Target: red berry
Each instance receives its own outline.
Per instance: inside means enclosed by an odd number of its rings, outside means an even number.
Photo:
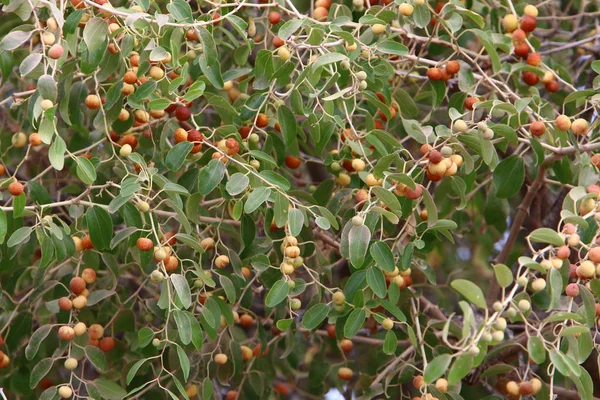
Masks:
[[[522,76],[523,81],[527,84],[531,86],[533,86],[537,84],[539,80],[539,76],[535,73],[530,71],[525,71]]]
[[[175,113],[176,118],[180,121],[187,121],[191,117],[191,113],[189,108],[181,105],[176,108]]]
[[[301,159],[297,157],[291,155],[287,155],[289,156],[286,156],[285,161],[286,166],[291,169],[296,169],[300,167],[301,163]]]

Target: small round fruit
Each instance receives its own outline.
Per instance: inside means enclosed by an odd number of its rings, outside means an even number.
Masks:
[[[282,46],[278,48],[277,53],[278,57],[283,61],[287,61],[291,58],[291,54],[289,50],[288,50],[286,46]]]
[[[87,268],[82,271],[82,276],[81,274],[82,279],[87,283],[85,284],[92,284],[96,281],[97,277],[96,271],[90,268]]]
[[[559,89],[559,83],[556,81],[551,81],[544,84],[545,88],[548,92],[553,93],[557,92]]]
[[[69,341],[73,339],[75,335],[74,329],[68,326],[63,326],[59,328],[58,335],[61,340]]]
[[[445,68],[447,73],[454,75],[460,71],[460,65],[457,61],[453,60],[447,63]]]
[[[572,132],[576,135],[581,135],[585,134],[588,130],[589,129],[589,125],[588,121],[582,118],[579,118],[572,122],[571,127]]]
[[[432,67],[427,70],[427,76],[430,80],[435,81],[437,81],[441,79],[442,77],[442,72],[440,68]]]
[[[301,163],[302,160],[298,157],[292,156],[293,155],[288,155],[287,157],[286,155],[285,162],[286,166],[291,169],[296,169],[300,167]]]
[[[365,162],[361,159],[355,159],[353,160],[352,161],[352,167],[355,171],[359,172],[364,170],[366,166]]]
[[[71,279],[70,284],[70,288],[73,293],[78,295],[82,293],[86,287],[86,283],[84,279],[80,277],[75,277]]]
[[[175,113],[176,118],[180,121],[188,121],[191,116],[191,112],[189,108],[185,106],[181,105],[176,108]]]
[[[152,240],[148,238],[139,238],[136,243],[137,248],[142,251],[149,251],[153,249],[154,245]]]
[[[40,106],[43,111],[45,111],[53,107],[54,107],[54,103],[50,100],[49,99],[45,99],[41,101]]]
[[[532,32],[536,29],[537,23],[536,18],[529,15],[525,15],[521,20],[520,27],[523,31],[528,32],[526,33]]]
[[[349,368],[345,367],[342,367],[338,369],[338,373],[337,374],[339,379],[349,381],[352,379],[353,375],[353,371]]]
[[[358,216],[354,216],[352,219],[352,224],[355,226],[360,226],[364,224],[364,219],[362,217]]]
[[[293,310],[297,310],[301,308],[302,304],[300,299],[295,298],[291,300],[290,304],[290,308]]]
[[[373,24],[371,27],[371,32],[374,34],[378,35],[384,33],[386,29],[386,26],[382,24]]]
[[[447,380],[443,378],[440,378],[436,381],[435,386],[440,392],[444,393],[448,391],[448,382]]]
[[[526,312],[530,310],[531,308],[531,303],[527,299],[523,299],[518,302],[518,307],[522,312]]]
[[[164,276],[162,272],[159,270],[155,270],[151,273],[150,277],[153,282],[158,283],[162,282],[164,280]]]
[[[279,12],[275,11],[271,11],[268,15],[268,19],[271,24],[274,25],[278,24],[281,20],[281,15]]]
[[[522,42],[526,40],[526,33],[524,30],[520,29],[516,29],[512,34],[511,37],[514,42],[518,43]]]
[[[8,188],[9,193],[13,196],[20,196],[24,191],[24,185],[19,182],[15,181],[10,184]]]
[[[136,83],[138,79],[137,80],[137,75],[135,71],[131,70],[128,70],[124,75],[124,82],[131,85]]]
[[[152,66],[149,71],[149,73],[150,77],[156,80],[159,80],[163,78],[165,74],[164,70],[157,66]]]
[[[399,5],[399,13],[404,16],[407,17],[411,16],[413,14],[414,10],[414,6],[408,3],[403,3]]]
[[[313,12],[313,17],[318,21],[326,21],[328,17],[328,12],[327,8],[323,7],[316,7]]]
[[[353,342],[349,339],[344,338],[339,342],[339,346],[341,350],[345,353],[349,353],[353,348]],[[333,338],[335,338],[336,337],[335,332],[335,326],[333,325],[329,325],[334,328],[333,329]]]
[[[542,61],[541,57],[539,53],[529,53],[527,56],[527,63],[532,66],[538,66],[540,65]]]
[[[344,293],[340,291],[338,291],[334,293],[332,297],[332,301],[337,305],[341,305],[345,303],[346,298]]]
[[[99,342],[98,346],[102,351],[107,352],[111,351],[115,346],[115,342],[114,338],[110,337],[103,337]]]
[[[390,330],[392,329],[394,325],[393,321],[389,318],[385,318],[381,323],[381,326],[386,330]]]
[[[532,86],[536,85],[539,81],[539,77],[536,73],[529,71],[525,71],[522,75],[523,80],[527,85]]]
[[[532,384],[532,390],[533,388],[532,394],[536,394],[540,391],[542,387],[542,383],[540,379],[536,378],[534,378],[530,380],[531,386]]]
[[[125,157],[129,156],[132,152],[133,150],[131,145],[129,144],[124,144],[120,149],[119,154],[121,155],[119,156]]]
[[[518,396],[519,394],[519,386],[517,382],[513,381],[509,381],[506,385],[506,392],[512,396]]]
[[[480,100],[476,97],[467,97],[464,102],[465,109],[472,110],[474,109],[475,102],[476,103]]]
[[[413,378],[412,383],[414,388],[418,390],[419,390],[425,386],[426,384],[422,375],[417,375]]]
[[[214,239],[210,238],[204,238],[200,243],[201,247],[206,251],[209,251],[215,248],[215,243]]]
[[[98,95],[90,94],[85,98],[85,102],[86,106],[90,109],[95,110],[99,109],[102,103],[100,98]]]
[[[60,58],[64,53],[64,48],[59,44],[54,44],[48,51],[48,57],[55,60]]]
[[[77,359],[71,357],[66,360],[65,361],[64,366],[67,370],[71,370],[71,371],[76,369],[78,365],[78,363]]]
[[[149,203],[148,203],[145,201],[140,201],[136,203],[136,207],[140,212],[145,213],[149,211],[150,207]]]
[[[530,132],[533,136],[537,137],[542,136],[545,132],[545,126],[543,122],[539,121],[534,121],[530,126]]]
[[[538,14],[538,10],[536,6],[529,4],[524,7],[524,14],[531,17],[536,18],[537,18]]]
[[[285,253],[286,257],[293,258],[300,256],[300,248],[297,246],[290,246],[285,249]]]
[[[240,347],[242,355],[242,359],[245,361],[247,361],[253,358],[253,353],[252,349],[247,346],[242,346]]]
[[[455,120],[453,126],[454,131],[461,133],[463,133],[467,132],[468,128],[468,127],[467,123],[463,120]]]
[[[558,129],[562,131],[568,131],[571,127],[571,122],[570,118],[565,115],[559,115],[556,119],[555,124]]]
[[[508,14],[503,17],[502,24],[505,31],[509,32],[513,32],[518,26],[518,17],[513,14]]]
[[[579,290],[580,292],[579,285],[576,283],[571,283],[567,285],[565,289],[565,293],[568,297],[572,297],[573,298],[579,295]]]
[[[94,340],[98,340],[102,338],[104,334],[104,329],[102,325],[98,324],[92,324],[88,329],[88,334],[90,339]]]
[[[228,266],[230,261],[228,256],[224,255],[219,255],[215,260],[215,266],[220,269],[223,268],[227,267]]]
[[[66,399],[72,397],[73,393],[73,391],[71,388],[71,387],[64,385],[66,386],[62,386],[58,389],[58,393],[60,397]]]
[[[82,322],[78,322],[74,327],[74,332],[76,336],[80,336],[84,334],[87,330],[87,328],[86,324]]]
[[[269,118],[266,114],[262,113],[259,113],[256,119],[256,126],[260,128],[265,128],[269,123]]]
[[[222,365],[226,364],[228,360],[228,356],[222,353],[219,353],[214,356],[214,360],[217,364]]]
[[[68,311],[72,309],[73,305],[72,301],[69,298],[65,297],[61,297],[58,301],[58,305],[61,310],[63,310]]]

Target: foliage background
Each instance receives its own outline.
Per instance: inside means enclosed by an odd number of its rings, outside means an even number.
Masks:
[[[535,381],[537,398],[593,399],[598,374],[596,345],[599,282],[596,278],[597,204],[597,106],[600,68],[596,2],[542,2],[534,10],[523,1],[375,2],[297,2],[95,1],[11,0],[4,3],[0,16],[0,133],[2,205],[0,213],[1,353],[0,385],[10,399],[53,399],[67,386],[80,398],[320,398],[333,386],[348,398],[514,398],[532,396],[527,385]],[[98,278],[88,283],[84,307],[61,311],[59,298],[75,299],[72,279],[93,268]],[[59,340],[58,329],[78,323],[103,325],[106,341],[100,346],[85,333],[70,340]],[[537,28],[518,41],[508,14]],[[434,174],[434,151],[440,151],[448,173]],[[558,129],[557,116],[567,115],[571,129]],[[156,249],[141,251],[139,238],[149,238]],[[67,357],[79,360],[74,371],[64,368]],[[541,62],[514,54],[520,52],[540,54]],[[459,61],[460,72],[449,74],[449,61]],[[584,273],[583,263],[592,261],[593,273]],[[223,365],[215,363],[216,354],[228,355]],[[413,384],[413,377],[422,375],[427,385]],[[16,180],[25,185],[23,195],[12,185]],[[135,72],[133,83],[124,82],[128,70]],[[517,393],[510,393],[508,382],[517,382]]]

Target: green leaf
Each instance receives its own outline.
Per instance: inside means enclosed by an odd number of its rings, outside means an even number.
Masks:
[[[177,346],[177,353],[184,378],[184,381],[187,381],[189,377],[190,369],[190,362],[188,357],[185,351],[179,346]]]
[[[501,161],[494,170],[493,175],[493,182],[496,189],[496,196],[499,198],[510,198],[519,193],[525,178],[525,168],[523,160],[520,156],[514,155]]]
[[[348,317],[344,326],[344,336],[350,339],[355,336],[358,331],[362,326],[365,320],[366,316],[366,311],[361,308],[360,309],[356,309],[352,311]]]
[[[108,25],[106,21],[102,18],[98,17],[94,17],[88,21],[85,25],[83,32],[83,39],[88,49],[88,53],[93,53],[101,49],[107,39],[108,33]]]
[[[190,322],[186,312],[179,310],[173,310],[173,316],[177,325],[178,333],[182,343],[186,345],[192,342],[192,330]]]
[[[281,105],[277,110],[277,118],[287,151],[291,154],[295,154],[298,150],[297,136],[298,126],[295,116],[289,108],[285,105]]]
[[[202,71],[214,87],[218,89],[222,89],[224,84],[221,71],[217,49],[212,35],[202,26],[197,26],[199,37],[203,47],[203,51],[199,58],[199,64]],[[177,2],[186,3],[185,0],[176,0]]]
[[[24,242],[28,241],[32,232],[32,228],[30,227],[21,227],[14,232],[8,240],[7,242],[7,246],[9,247],[13,247]]]
[[[191,151],[194,145],[190,142],[185,141],[177,144],[170,149],[167,155],[165,160],[165,164],[168,169],[172,171],[179,171],[185,162],[186,158]],[[213,161],[217,161],[222,164],[224,164],[218,160],[210,160]]]
[[[249,183],[249,179],[247,175],[240,173],[234,173],[229,179],[226,185],[226,190],[231,196],[235,196],[241,193],[248,187]]]
[[[274,186],[284,191],[290,190],[291,186],[290,182],[285,178],[275,172],[266,170],[260,172],[260,176],[262,177]]]
[[[302,326],[306,329],[311,330],[317,328],[323,321],[327,316],[329,312],[329,306],[326,304],[320,303],[316,304],[306,311],[302,319]]]
[[[352,226],[348,235],[350,254],[350,260],[353,265],[357,268],[361,266],[364,261],[371,237],[371,233],[369,229],[366,225],[361,225],[359,226]]]
[[[449,366],[452,359],[449,354],[443,354],[436,357],[428,363],[423,375],[426,383],[432,383],[439,378],[445,374]]]
[[[393,272],[395,268],[395,264],[394,257],[391,250],[388,245],[383,242],[377,242],[373,243],[370,248],[370,253],[373,258],[378,266],[384,270],[388,272]]]
[[[3,210],[0,209],[0,244],[2,244],[3,243],[8,230],[7,219],[6,215]]]
[[[279,280],[272,286],[267,295],[265,299],[265,305],[272,308],[276,306],[285,300],[289,293],[290,288],[287,282],[283,280]]]
[[[334,63],[340,62],[348,59],[348,57],[340,53],[330,52],[332,53],[327,53],[319,57],[312,65],[312,71],[316,71],[320,67]]]
[[[476,306],[485,309],[486,307],[485,298],[482,291],[480,287],[470,281],[462,279],[457,279],[451,282],[451,287],[458,292],[463,296],[470,302]]]
[[[187,281],[182,275],[178,274],[172,274],[170,277],[176,292],[184,308],[189,308],[192,304],[191,295],[191,291]]]
[[[555,231],[549,228],[539,228],[532,232],[529,236],[529,240],[533,242],[542,243],[546,243],[551,244],[555,246],[562,246],[564,243],[564,239]]]
[[[383,298],[386,296],[387,290],[386,282],[385,277],[383,273],[379,268],[372,267],[367,270],[366,277],[368,285],[371,289],[379,298]]]
[[[455,385],[461,382],[462,379],[471,371],[473,364],[473,356],[469,354],[463,354],[455,360],[448,374],[448,381],[450,385]]]
[[[391,192],[381,187],[376,186],[372,188],[373,192],[379,200],[383,202],[392,211],[398,215],[402,215],[401,207],[400,203],[396,196]]]
[[[153,330],[147,327],[142,327],[138,332],[138,341],[141,348],[143,348],[147,346],[153,340],[154,336],[155,335]]]
[[[384,53],[388,54],[399,55],[404,55],[408,53],[408,48],[402,44],[392,39],[387,39],[380,42],[376,45],[377,50]]]
[[[127,393],[120,385],[114,382],[104,378],[99,378],[95,380],[87,383],[89,390],[92,387],[99,393],[102,400],[121,400],[126,397]]]
[[[288,225],[290,232],[291,236],[298,236],[301,232],[304,221],[304,214],[299,210],[295,208],[289,210],[288,215]]]
[[[81,156],[76,157],[77,168],[76,172],[79,179],[85,184],[90,185],[96,180],[97,176],[95,168],[91,161],[85,157]]]
[[[28,360],[32,360],[38,352],[40,346],[44,339],[48,336],[51,331],[53,327],[52,325],[43,325],[34,332],[31,336],[25,350],[25,355]]]
[[[285,41],[301,27],[304,23],[305,19],[297,19],[293,20],[286,21],[278,30],[278,35],[281,39]]]
[[[186,22],[190,23],[193,22],[193,18],[192,11],[191,7],[189,3],[183,0],[174,0],[166,6],[166,7],[169,12],[175,19],[176,21],[181,22]]]
[[[386,334],[384,341],[383,348],[383,352],[388,355],[391,355],[395,353],[397,347],[398,341],[398,339],[395,333],[391,330],[389,330]]]
[[[202,195],[206,195],[212,192],[221,181],[225,175],[225,171],[226,167],[220,160],[216,159],[212,159],[206,166],[201,169],[199,174],[198,181],[198,192]]]
[[[511,271],[506,265],[502,264],[497,264],[493,266],[496,278],[498,282],[502,288],[506,288],[512,284],[514,279]]]
[[[263,186],[258,188],[251,192],[246,201],[244,205],[244,212],[248,214],[252,213],[266,201],[269,197],[271,193],[271,189]]]
[[[30,388],[35,388],[39,383],[48,373],[52,368],[54,361],[52,358],[44,358],[37,363],[33,368],[30,375]]]
[[[55,136],[51,146],[50,147],[48,154],[49,159],[51,164],[56,170],[61,171],[64,166],[64,158],[66,150],[66,144],[64,140],[59,136]]]
[[[85,355],[98,371],[102,372],[106,372],[108,369],[108,364],[105,356],[102,350],[95,346],[89,345],[85,346]]]
[[[134,378],[136,374],[141,367],[147,360],[148,359],[142,359],[138,361],[130,368],[130,369],[127,374],[126,380],[126,384],[129,385]]]
[[[85,215],[85,219],[89,232],[92,243],[97,250],[106,250],[110,249],[110,243],[113,236],[113,225],[111,217],[106,210],[98,206],[94,206],[89,208]]]

